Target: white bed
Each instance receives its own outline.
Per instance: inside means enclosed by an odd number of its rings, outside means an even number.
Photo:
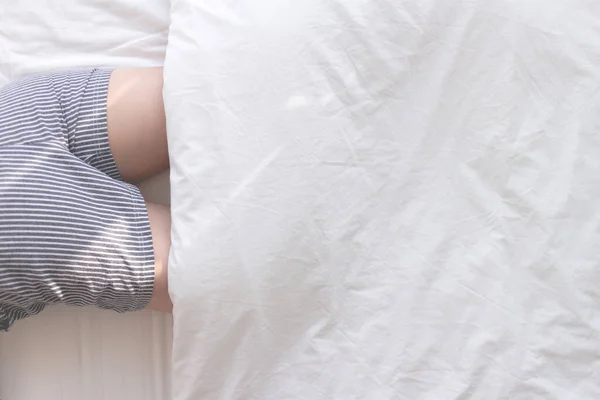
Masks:
[[[170,279],[175,304],[173,387],[175,400],[383,399],[599,399],[600,391],[600,4],[585,0],[493,0],[483,1],[385,0],[172,0],[170,33],[165,66],[165,96],[172,161],[173,242]]]
[[[5,400],[104,399],[247,400],[527,399],[587,400],[600,398],[600,201],[600,5],[588,0],[447,0],[245,0],[97,1],[55,0],[30,10],[26,2],[2,2],[0,9],[0,80],[42,70],[103,64],[150,65],[162,63],[169,25],[164,94],[170,145],[173,228],[169,287],[175,304],[171,371],[171,320],[157,313],[118,315],[98,311],[55,308],[15,326],[9,334],[0,336],[0,398]],[[168,199],[165,181],[148,188],[153,195]]]
[[[7,400],[166,400],[171,399],[171,348],[172,340],[171,317],[162,314],[147,312],[124,315],[96,310],[55,307],[47,310],[38,316],[18,323],[8,334],[0,334],[0,399]],[[138,66],[161,65],[164,59],[169,22],[169,2],[165,0],[121,0],[59,0],[39,2],[2,0],[0,4],[0,85],[24,75],[43,71],[96,66]],[[164,175],[151,182],[144,183],[143,189],[154,201],[169,202],[168,175]]]

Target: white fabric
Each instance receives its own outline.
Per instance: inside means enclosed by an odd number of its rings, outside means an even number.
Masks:
[[[0,398],[14,400],[113,400],[117,399],[140,400],[165,400],[170,398],[171,384],[171,318],[163,314],[147,312],[120,315],[106,311],[58,307],[48,309],[38,316],[18,323],[6,334],[0,334]],[[42,2],[2,0],[0,6],[0,85],[27,74],[47,71],[97,66],[138,66],[161,65],[164,59],[169,22],[169,2],[165,0],[47,0]],[[168,202],[168,185],[163,176],[156,182],[144,183],[143,188],[155,201]]]
[[[600,132],[600,3],[586,0],[477,1],[389,0],[172,0],[171,27],[165,67],[165,95],[172,163],[173,239],[170,276],[175,308],[173,396],[176,400],[253,399],[600,399]]]

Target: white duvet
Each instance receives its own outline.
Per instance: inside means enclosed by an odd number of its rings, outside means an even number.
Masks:
[[[173,243],[170,275],[175,311],[173,391],[175,400],[360,399],[599,399],[600,387],[600,6],[594,1],[574,0],[401,1],[397,0],[172,0],[170,31],[165,70],[165,96],[172,166]]]

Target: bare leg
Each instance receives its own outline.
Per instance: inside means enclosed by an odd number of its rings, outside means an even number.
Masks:
[[[116,69],[110,77],[107,105],[108,113],[108,132],[110,147],[123,180],[133,183],[138,182],[168,168],[169,164],[164,107],[162,99],[162,68],[142,68],[138,69]],[[152,232],[155,256],[155,275],[153,296],[148,308],[169,313],[172,309],[172,304],[168,292],[168,258],[170,247],[170,229],[171,221],[169,207],[147,203],[147,208]]]
[[[164,107],[162,97],[163,79],[163,68],[139,68],[137,69],[118,69],[114,71],[110,79],[107,105],[108,111],[108,131],[110,146],[120,173],[124,180],[131,182],[137,182],[154,175],[168,168],[169,164]]]
[[[155,269],[154,290],[152,299],[147,307],[156,311],[171,312],[173,307],[168,291],[168,260],[171,242],[170,237],[171,220],[169,207],[162,205],[147,203],[147,209],[151,227],[155,257]]]

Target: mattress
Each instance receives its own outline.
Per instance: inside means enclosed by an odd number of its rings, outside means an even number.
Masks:
[[[165,100],[171,157],[173,244],[170,261],[171,294],[174,300],[173,398],[177,400],[326,399],[600,399],[600,183],[600,4],[585,0],[512,1],[279,0],[172,0],[169,40],[165,64]]]
[[[158,313],[144,312],[123,315],[101,310],[52,307],[35,317],[16,323],[9,333],[0,335],[0,398],[8,400],[113,400],[117,399],[140,400],[165,400],[171,398],[171,367],[172,321],[170,316]],[[169,23],[169,2],[165,0],[142,1],[108,0],[59,0],[43,2],[0,1],[0,85],[27,74],[92,66],[144,66],[161,65],[164,59]],[[151,181],[143,183],[142,190],[155,202],[169,203],[168,173]]]

